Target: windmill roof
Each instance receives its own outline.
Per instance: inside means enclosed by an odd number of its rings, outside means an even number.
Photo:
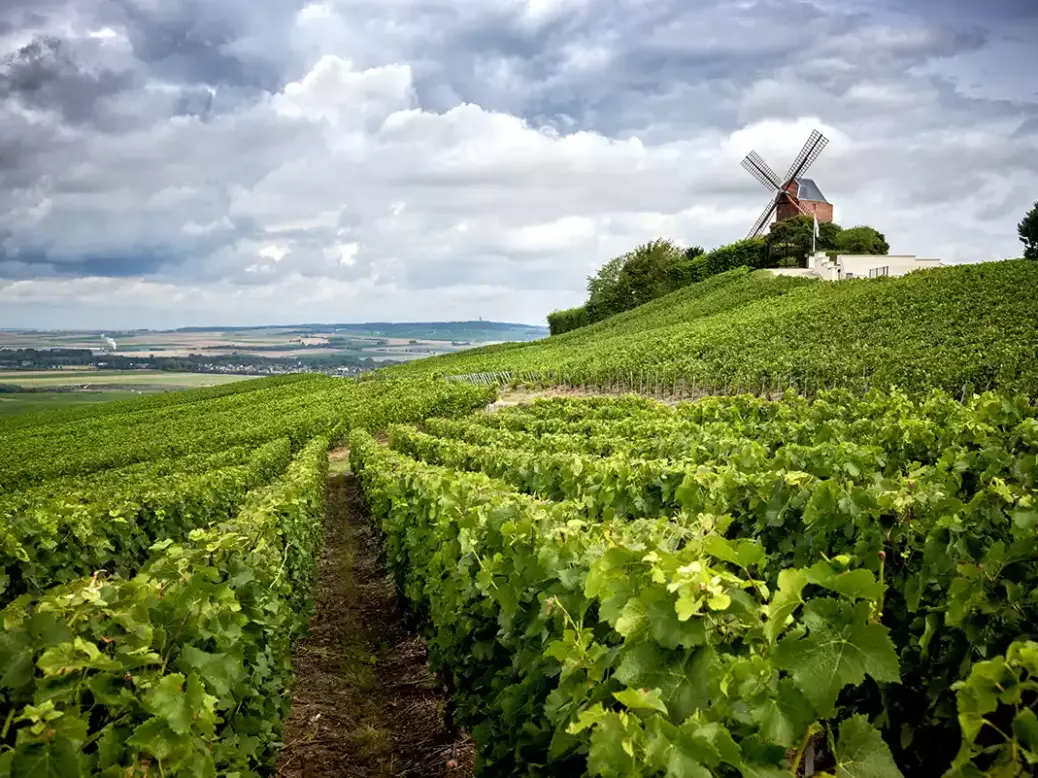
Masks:
[[[797,196],[799,200],[804,200],[822,202],[828,202],[813,179],[807,178],[797,178],[798,188]]]

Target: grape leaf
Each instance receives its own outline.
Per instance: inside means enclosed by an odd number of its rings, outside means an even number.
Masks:
[[[642,690],[629,688],[613,694],[616,699],[630,709],[637,710],[654,710],[667,715],[668,711],[658,689],[648,690]]]
[[[807,576],[808,582],[836,592],[851,599],[859,599],[876,600],[883,595],[885,586],[876,580],[872,572],[862,568],[851,570],[834,570],[832,565],[823,560],[807,570]]]
[[[11,775],[15,778],[76,778],[84,774],[81,754],[79,748],[66,737],[56,737],[44,743],[30,743],[19,745],[13,757],[11,765]]]
[[[787,620],[803,602],[801,593],[807,582],[807,574],[801,570],[786,569],[779,572],[778,580],[778,589],[772,598],[771,602],[768,606],[768,621],[764,628],[770,641],[775,641],[785,627]]]
[[[685,719],[696,711],[709,705],[709,685],[712,675],[710,670],[714,657],[713,651],[704,647],[687,652],[666,650],[651,643],[643,643],[624,651],[623,658],[614,675],[617,680],[629,687],[659,690],[671,716],[679,720]]]
[[[857,685],[863,681],[866,674],[878,681],[896,682],[900,680],[899,665],[895,648],[886,628],[881,625],[866,623],[862,617],[861,609],[857,609],[856,620],[839,630],[826,623],[814,625],[806,637],[789,636],[777,645],[776,660],[780,668],[790,672],[798,687],[811,702],[820,716],[826,717],[832,714],[837,697],[842,688],[850,684]]]
[[[889,750],[881,735],[863,715],[855,715],[843,722],[840,727],[835,751],[836,763],[835,778],[904,778],[897,767]]]
[[[810,703],[789,678],[782,678],[780,682],[777,696],[766,701],[752,710],[753,718],[760,728],[760,736],[766,740],[788,747],[794,745],[801,737],[806,728],[814,719],[814,711]]]

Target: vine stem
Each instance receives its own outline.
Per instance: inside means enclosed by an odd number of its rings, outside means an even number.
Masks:
[[[794,774],[798,772],[806,750],[813,737],[822,730],[821,725],[816,721],[809,726],[800,745],[794,754],[791,760],[791,768]]]
[[[0,741],[6,740],[15,712],[15,706],[12,705],[6,718],[2,730],[0,733]]]

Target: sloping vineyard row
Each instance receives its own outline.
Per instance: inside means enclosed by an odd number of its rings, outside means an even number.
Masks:
[[[897,279],[851,281],[834,284],[773,277],[765,271],[732,271],[586,328],[530,343],[472,350],[388,368],[390,376],[464,375],[507,370],[536,382],[636,391],[701,394],[750,392],[770,394],[791,386],[808,395],[825,388],[846,387],[859,392],[896,386],[916,392],[938,387],[959,397],[993,388],[1033,394],[1038,390],[1038,309],[1032,303],[1038,293],[1038,266],[1024,260],[919,271]]]
[[[67,494],[41,501],[29,501],[0,513],[0,605],[25,592],[39,592],[51,586],[102,570],[124,574],[134,570],[154,542],[169,537],[179,537],[194,529],[232,517],[250,490],[270,482],[284,471],[292,455],[287,438],[261,445],[243,465],[217,468],[199,473],[139,472],[135,478],[123,478],[119,483],[77,495]]]
[[[352,428],[468,413],[489,403],[493,391],[439,382],[381,382],[367,385],[329,379],[251,382],[247,390],[204,392],[126,407],[97,416],[68,414],[45,429],[9,427],[0,456],[0,483],[26,487],[0,496],[4,519],[0,527],[0,776],[253,775],[268,773],[278,744],[291,676],[289,645],[307,618],[321,530],[328,445],[339,443]]]
[[[768,402],[753,397],[718,398],[668,409],[620,399],[613,414],[607,400],[554,400],[457,421],[426,421],[426,429],[391,426],[388,449],[358,431],[350,442],[355,466],[386,537],[387,553],[405,593],[428,617],[435,662],[458,686],[462,708],[481,747],[486,774],[635,776],[790,775],[810,761],[839,775],[1024,775],[1038,755],[1033,674],[1038,624],[1038,413],[1026,400],[988,394],[963,405],[937,392],[917,402],[903,395]],[[643,459],[668,421],[687,442],[682,459]],[[547,452],[537,437],[564,428],[573,448]],[[654,433],[642,438],[627,436],[630,424],[647,424]],[[602,456],[612,428],[618,453]],[[592,419],[580,429],[582,405]]]

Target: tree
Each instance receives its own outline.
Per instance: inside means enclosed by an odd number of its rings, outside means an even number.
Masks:
[[[672,268],[685,259],[685,250],[668,239],[658,239],[643,244],[603,265],[594,276],[588,277],[588,298],[585,305],[590,322],[598,321],[642,304],[672,290]]]
[[[585,304],[590,321],[597,321],[626,309],[626,304],[630,296],[625,280],[620,277],[627,255],[621,255],[610,260],[601,267],[594,276],[588,276],[588,298]]]
[[[883,234],[871,227],[865,226],[857,226],[840,231],[835,241],[835,249],[842,253],[853,254],[886,255],[889,251],[889,246]]]
[[[1020,239],[1024,244],[1024,258],[1034,260],[1038,260],[1038,201],[1036,201],[1033,207],[1024,217],[1018,226],[1018,232]]]
[[[641,245],[626,255],[620,275],[629,295],[629,307],[634,307],[645,303],[670,291],[668,269],[685,259],[685,251],[668,239],[658,239]]]
[[[813,242],[814,228],[813,217],[801,214],[793,218],[777,221],[772,225],[766,239],[771,265],[785,264],[791,261],[798,265],[804,265],[813,245],[818,252],[835,249],[837,239],[841,231],[839,225],[832,223],[819,223],[819,235]]]

